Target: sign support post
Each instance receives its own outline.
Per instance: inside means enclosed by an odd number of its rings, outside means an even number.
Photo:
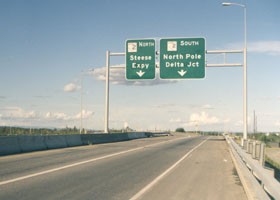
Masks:
[[[110,69],[110,51],[107,50],[106,53],[106,84],[105,88],[106,86],[105,99],[105,122],[104,133],[109,133],[109,85]]]

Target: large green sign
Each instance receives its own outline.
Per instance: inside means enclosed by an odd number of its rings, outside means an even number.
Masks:
[[[143,39],[139,40],[127,40],[126,43],[126,79],[130,80],[147,79],[154,79],[155,77],[155,40],[153,39]]]
[[[205,38],[171,38],[169,39],[160,39],[160,79],[197,79],[205,77]]]

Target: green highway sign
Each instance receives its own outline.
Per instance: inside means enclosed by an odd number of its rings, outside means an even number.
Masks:
[[[141,39],[137,40],[133,39],[134,40],[127,40],[126,43],[126,79],[129,80],[150,79],[154,79],[155,77],[155,40],[153,39]]]
[[[196,79],[205,78],[205,38],[171,38],[169,39],[160,39],[160,79]]]

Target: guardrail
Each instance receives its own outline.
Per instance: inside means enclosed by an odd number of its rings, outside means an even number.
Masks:
[[[266,144],[259,141],[245,140],[242,137],[240,147],[243,148],[243,149],[246,153],[251,154],[252,158],[258,160],[262,166],[264,166],[265,160],[265,154]]]
[[[274,178],[273,173],[267,169],[264,168],[264,166],[265,144],[259,142],[244,140],[246,141],[242,141],[243,146],[243,150],[241,145],[240,147],[231,137],[226,136],[226,138],[233,149],[241,159],[246,166],[247,166],[247,170],[249,170],[254,178],[258,181],[259,185],[259,187],[263,189],[271,200],[272,199],[280,200],[280,183]]]

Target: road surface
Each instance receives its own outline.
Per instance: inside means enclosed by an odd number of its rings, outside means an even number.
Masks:
[[[122,200],[129,199],[151,199],[155,200],[172,199],[178,200],[183,199],[209,199],[214,200],[237,199],[241,200],[246,199],[245,193],[234,168],[226,142],[220,137],[189,137],[185,135],[174,135],[176,136],[148,138],[122,142],[106,144],[86,146],[64,149],[37,152],[0,157],[0,200],[19,200],[68,199],[88,199],[101,200],[118,199]]]

